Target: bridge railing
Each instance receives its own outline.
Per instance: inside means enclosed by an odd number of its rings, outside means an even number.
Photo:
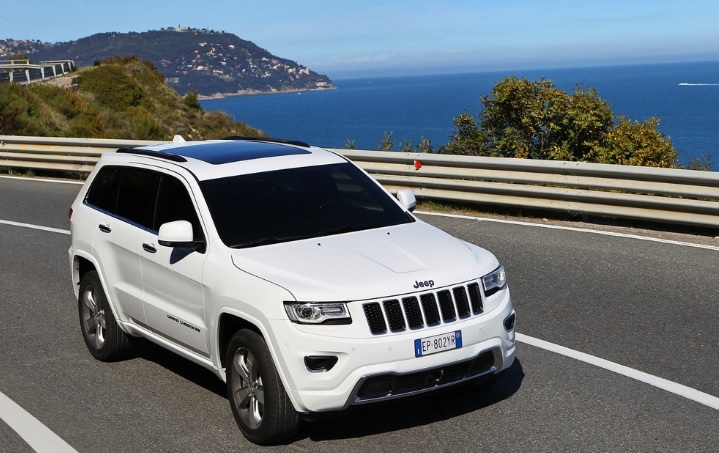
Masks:
[[[0,83],[6,82],[13,83],[30,83],[64,75],[76,70],[75,62],[71,60],[45,61],[35,64],[30,64],[29,60],[0,60]]]
[[[719,227],[719,173],[713,172],[573,162],[442,155],[432,154],[336,149],[368,172],[391,192],[405,188],[412,189],[420,199],[488,205],[518,207],[710,227]],[[165,142],[125,140],[0,136],[0,167],[52,170],[83,173],[91,171],[101,154],[122,147],[156,144]]]

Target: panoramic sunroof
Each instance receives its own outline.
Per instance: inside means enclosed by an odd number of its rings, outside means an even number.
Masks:
[[[171,150],[177,154],[192,158],[216,165],[256,159],[274,157],[294,155],[311,154],[310,151],[295,147],[275,143],[254,141],[229,141],[218,143],[206,143],[181,147]]]

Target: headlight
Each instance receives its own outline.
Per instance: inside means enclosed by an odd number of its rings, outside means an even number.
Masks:
[[[499,267],[492,272],[482,277],[482,281],[484,289],[485,295],[486,296],[493,294],[506,286],[506,277],[504,268],[500,265]]]
[[[285,302],[284,306],[288,316],[292,322],[303,324],[351,324],[351,317],[345,303],[317,303],[295,302]]]

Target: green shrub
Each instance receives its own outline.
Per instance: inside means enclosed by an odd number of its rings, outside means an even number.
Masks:
[[[164,140],[170,140],[176,133],[195,140],[225,137],[231,135],[264,135],[259,131],[247,125],[233,121],[229,115],[219,112],[204,112],[196,96],[188,95],[183,99],[165,83],[162,74],[150,63],[134,57],[117,57],[96,62],[94,67],[81,69],[77,74],[79,81],[77,91],[68,91],[62,88],[38,83],[25,85],[7,84],[0,85],[0,134],[15,135]]]
[[[475,117],[465,112],[454,118],[455,130],[448,144],[440,148],[439,153],[593,162],[666,167],[676,166],[677,155],[670,140],[657,130],[660,121],[653,118],[641,123],[632,122],[625,118],[614,116],[608,103],[599,96],[595,89],[576,86],[574,92],[570,94],[557,88],[548,80],[531,81],[514,77],[508,77],[496,84],[489,94],[482,97],[483,110]]]

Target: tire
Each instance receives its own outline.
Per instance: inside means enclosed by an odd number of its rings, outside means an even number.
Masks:
[[[239,428],[247,439],[258,445],[269,445],[282,443],[290,440],[297,435],[301,422],[300,416],[295,410],[276,371],[271,355],[263,338],[254,331],[244,329],[237,332],[230,341],[226,358],[227,392],[233,415]]]
[[[78,298],[78,308],[81,331],[86,345],[91,354],[98,360],[108,362],[120,360],[127,357],[131,349],[130,338],[118,325],[107,299],[98,275],[96,271],[89,271],[82,277]]]

